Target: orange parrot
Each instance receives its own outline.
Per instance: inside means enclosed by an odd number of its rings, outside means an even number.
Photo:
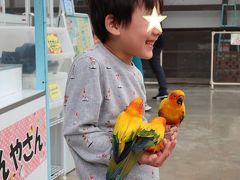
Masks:
[[[161,101],[158,112],[158,115],[165,118],[166,120],[166,124],[169,125],[174,125],[178,127],[183,120],[185,116],[185,103],[184,105],[185,94],[182,90],[178,90],[178,89],[176,90],[172,90],[174,91],[170,92],[169,96]]]

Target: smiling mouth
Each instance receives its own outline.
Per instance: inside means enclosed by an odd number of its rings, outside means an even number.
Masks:
[[[146,41],[145,44],[150,47],[153,48],[153,46],[155,42],[156,41]]]

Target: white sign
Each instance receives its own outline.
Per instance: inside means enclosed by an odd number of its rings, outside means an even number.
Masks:
[[[233,33],[235,34],[231,34],[231,45],[240,45],[240,33]]]

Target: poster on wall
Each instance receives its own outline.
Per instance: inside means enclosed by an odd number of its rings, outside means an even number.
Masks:
[[[231,45],[240,45],[240,33],[232,33],[231,36]]]
[[[7,180],[16,179],[20,180],[25,179],[43,163],[47,159],[46,136],[46,120],[45,109],[43,108],[35,112],[20,120],[14,124],[3,129],[0,129],[0,180]]]
[[[218,5],[222,3],[222,0],[203,0],[199,1],[193,0],[166,0],[168,1],[164,1],[164,5],[206,5],[210,4],[211,5],[213,4],[216,5],[214,4]]]
[[[58,54],[63,53],[63,51],[62,46],[57,34],[55,33],[50,33],[48,34],[47,35],[47,41],[48,53],[51,54]]]
[[[92,30],[89,17],[87,14],[77,13],[73,14],[75,15],[70,16],[66,16],[66,23],[68,32],[75,52],[75,56],[77,56],[83,52],[94,44],[92,32]]]

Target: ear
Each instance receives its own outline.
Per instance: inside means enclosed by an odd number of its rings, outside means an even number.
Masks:
[[[120,25],[114,20],[114,16],[110,14],[106,16],[105,21],[105,26],[108,32],[114,35],[120,35],[120,28],[119,30]]]

